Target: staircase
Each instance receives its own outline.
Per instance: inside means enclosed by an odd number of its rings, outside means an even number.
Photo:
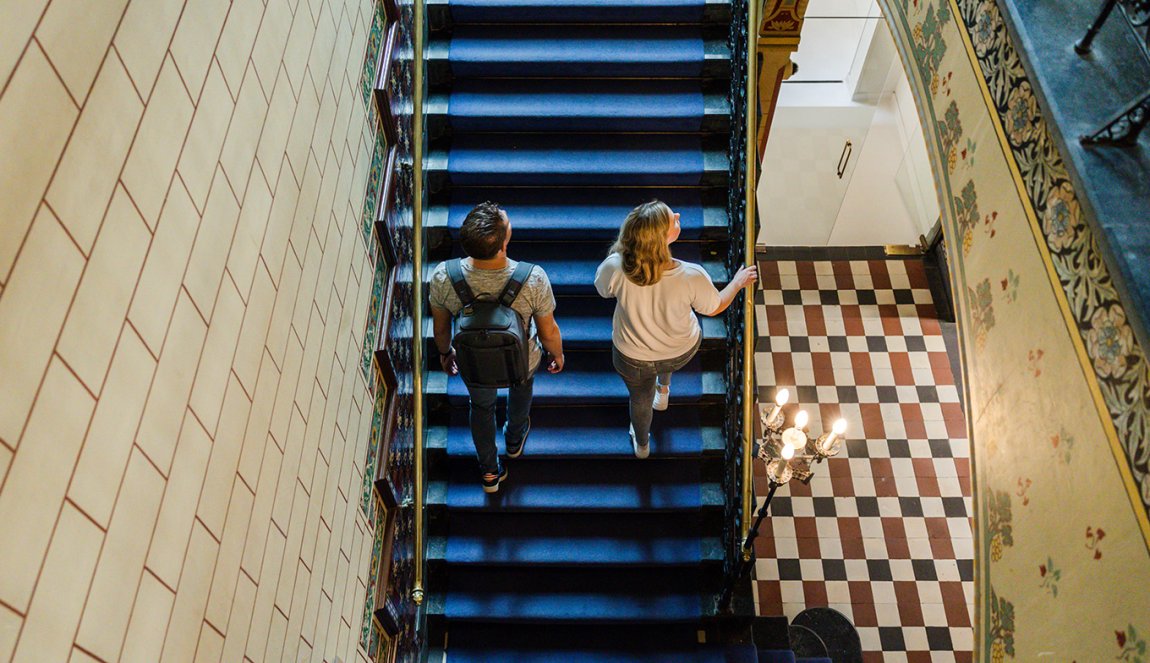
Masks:
[[[702,264],[717,281],[726,281],[729,102],[728,2],[712,0],[431,0],[427,111],[430,148],[426,164],[430,200],[424,226],[441,240],[428,258],[433,262],[461,254],[453,240],[466,213],[478,202],[494,200],[507,209],[513,228],[510,257],[541,264],[553,282],[567,357],[566,371],[537,375],[530,437],[523,457],[508,462],[509,478],[496,496],[482,493],[467,421],[467,391],[459,380],[434,371],[428,380],[429,634],[450,662],[647,661],[749,662],[760,660],[754,646],[699,643],[712,624],[722,573],[724,415],[726,331],[723,319],[703,320],[704,342],[696,359],[674,377],[670,411],[656,414],[650,459],[635,459],[628,438],[627,392],[610,361],[612,302],[598,298],[592,284],[594,273],[629,209],[656,196],[681,213],[682,239],[672,248],[675,256]]]

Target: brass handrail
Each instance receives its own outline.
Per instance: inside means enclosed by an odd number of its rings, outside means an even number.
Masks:
[[[759,27],[759,1],[751,0],[748,4],[747,39],[747,66],[745,172],[745,207],[744,238],[745,262],[753,265],[755,257],[757,202],[755,193],[759,170],[757,137],[758,115],[758,88],[757,46]],[[743,391],[743,498],[740,541],[745,539],[749,531],[754,498],[753,483],[754,435],[752,418],[756,391],[754,372],[754,344],[756,332],[754,300],[751,292],[745,292],[744,296]]]
[[[414,454],[414,582],[411,596],[417,606],[422,604],[424,597],[423,579],[424,567],[424,488],[423,354],[424,342],[422,305],[423,299],[423,156],[424,145],[423,124],[424,72],[424,0],[414,0],[414,32],[413,61],[414,65],[412,138],[413,148],[413,275],[413,416]]]

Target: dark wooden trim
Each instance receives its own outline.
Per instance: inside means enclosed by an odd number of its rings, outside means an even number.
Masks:
[[[388,149],[388,153],[384,160],[383,168],[384,172],[376,208],[375,230],[378,242],[389,264],[393,266],[397,263],[397,252],[393,242],[394,230],[393,215],[396,211],[395,206],[395,194],[399,179],[398,146],[393,143]]]
[[[380,4],[384,7],[387,24],[397,23],[399,17],[399,11],[396,0],[380,0]]]
[[[385,134],[389,145],[395,145],[398,141],[398,119],[395,115],[391,98],[392,92],[388,87],[392,65],[398,48],[400,27],[399,22],[391,22],[388,26],[379,50],[379,56],[376,69],[376,79],[374,83],[374,94],[381,127]]]

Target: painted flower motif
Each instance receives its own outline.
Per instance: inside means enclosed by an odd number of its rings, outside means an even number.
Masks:
[[[1069,465],[1072,457],[1072,453],[1075,442],[1075,437],[1068,432],[1063,425],[1058,434],[1051,436],[1051,444],[1057,459],[1064,464]]]
[[[1039,565],[1039,572],[1041,580],[1040,588],[1042,588],[1054,598],[1058,597],[1058,584],[1061,578],[1061,570],[1057,568],[1050,557],[1048,556],[1046,563]]]
[[[991,621],[988,635],[991,642],[991,658],[994,663],[1002,663],[1006,656],[1015,657],[1014,641],[1014,611],[1013,604],[997,595],[993,587],[991,587],[990,605]]]
[[[1147,642],[1138,632],[1132,624],[1129,624],[1125,631],[1115,631],[1117,645],[1121,651],[1115,658],[1119,660],[1126,661],[1133,663],[1146,663],[1147,646]]]
[[[1040,347],[1032,350],[1028,351],[1028,366],[1034,377],[1039,377],[1042,372],[1042,360],[1045,353]]]
[[[966,138],[966,145],[962,150],[959,156],[967,162],[968,166],[973,167],[975,164],[974,155],[977,148],[977,143],[969,138]]]
[[[912,32],[913,38],[913,51],[924,79],[930,79],[930,87],[932,94],[937,94],[940,81],[938,73],[939,66],[947,50],[947,44],[942,35],[942,29],[950,20],[949,7],[944,3],[937,8],[933,6],[928,8],[922,22],[916,25]]]
[[[995,44],[997,34],[995,28],[998,24],[997,17],[997,7],[994,2],[984,2],[979,8],[977,19],[971,33],[973,45],[979,57],[983,57]]]
[[[1016,495],[1022,499],[1022,506],[1028,506],[1029,502],[1028,490],[1032,484],[1032,480],[1028,478],[1018,477],[1017,484],[1018,487]]]
[[[1099,560],[1102,556],[1102,552],[1100,548],[1100,543],[1106,536],[1105,531],[1101,528],[1093,528],[1088,526],[1086,532],[1086,548],[1094,553],[1092,556],[1094,560]]]
[[[1100,376],[1117,378],[1123,375],[1128,369],[1132,343],[1132,333],[1120,306],[1097,309],[1091,319],[1091,325],[1086,338],[1088,350],[1093,359],[1095,369]]]
[[[1043,226],[1047,241],[1053,250],[1058,251],[1063,250],[1071,246],[1077,238],[1080,214],[1080,207],[1073,190],[1068,182],[1064,182],[1061,186],[1049,192],[1043,217]]]
[[[989,516],[988,531],[991,535],[990,552],[992,561],[1000,561],[1005,548],[1013,545],[1012,527],[1011,496],[1007,491],[994,491],[989,502]]]
[[[974,289],[968,289],[968,293],[971,303],[971,311],[976,343],[979,348],[983,347],[988,333],[996,324],[993,307],[993,296],[989,278],[982,280]]]
[[[964,255],[968,255],[972,242],[974,229],[978,226],[980,219],[978,207],[977,194],[972,179],[965,184],[959,195],[953,197],[955,217],[959,229],[963,234],[963,249]]]
[[[1000,285],[1003,292],[1005,301],[1009,303],[1014,303],[1018,297],[1018,289],[1020,282],[1020,277],[1012,271],[1014,270],[1009,268],[1007,276],[1001,280]]]
[[[1032,138],[1036,131],[1035,119],[1038,114],[1037,103],[1028,83],[1024,83],[1013,89],[1008,99],[1006,112],[1004,120],[1005,130],[1014,145],[1020,145]]]

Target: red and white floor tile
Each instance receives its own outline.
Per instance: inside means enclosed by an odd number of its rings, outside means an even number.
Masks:
[[[793,481],[779,488],[757,543],[756,596],[760,614],[793,617],[806,608],[828,606],[844,614],[859,631],[865,661],[972,661],[973,547],[969,447],[964,416],[943,326],[937,319],[923,265],[917,260],[760,261],[761,290],[756,293],[758,332],[756,367],[760,402],[772,402],[777,388],[790,388],[793,401],[810,413],[809,431],[816,435],[841,416],[849,423],[842,453],[819,466],[809,485]],[[765,496],[768,484],[762,464],[756,463],[756,492]]]

